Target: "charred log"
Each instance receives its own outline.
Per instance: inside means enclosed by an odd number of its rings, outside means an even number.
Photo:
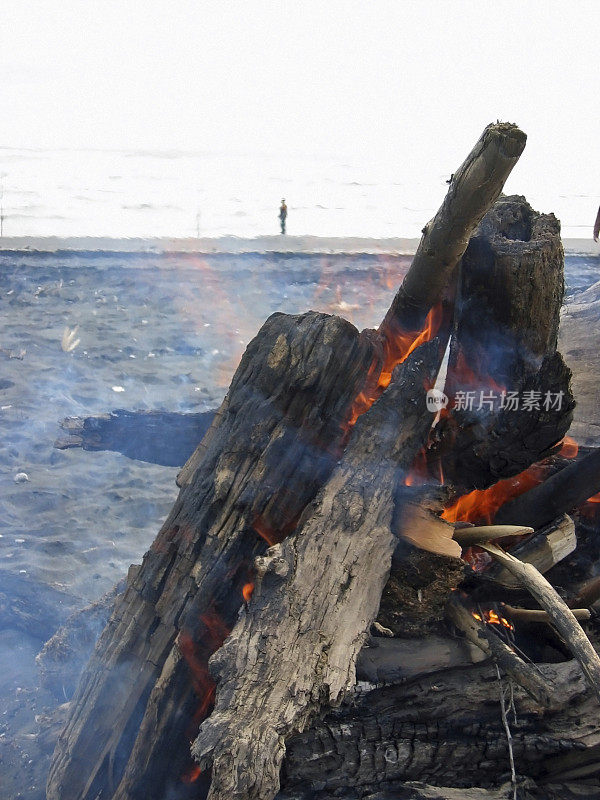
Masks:
[[[600,491],[600,450],[592,452],[561,470],[534,488],[504,505],[497,514],[495,520],[500,523],[512,523],[518,518],[519,522],[539,528],[555,518],[572,510]]]
[[[402,797],[406,780],[442,786],[490,788],[502,784],[509,769],[508,747],[498,702],[498,683],[494,667],[476,666],[451,670],[396,686],[377,689],[357,699],[353,704],[331,712],[309,730],[290,739],[283,768],[281,800],[298,796],[309,789],[316,800],[334,797],[366,797],[377,792]],[[548,683],[561,687],[558,707],[543,714],[521,689],[515,688],[516,723],[512,723],[513,750],[518,775],[531,778],[538,784],[595,778],[600,774],[600,726],[598,722],[596,698],[590,696],[576,661],[540,667]],[[543,787],[535,797],[547,797]]]
[[[390,568],[394,544],[392,525],[395,485],[403,481],[417,451],[424,445],[432,419],[426,407],[423,386],[433,383],[443,351],[437,340],[417,350],[396,372],[397,377],[376,404],[359,419],[341,463],[306,514],[295,535],[260,559],[255,595],[228,640],[210,662],[218,683],[215,710],[203,725],[191,751],[203,769],[212,768],[210,799],[273,798],[279,787],[279,770],[285,751],[284,740],[294,732],[304,729],[322,703],[336,705],[355,681],[354,664],[375,615]],[[462,562],[452,574],[462,576]],[[244,715],[244,726],[240,729],[240,716]]]
[[[224,407],[209,432],[202,467],[184,488],[136,577],[129,584],[97,646],[73,700],[73,711],[57,747],[48,783],[48,798],[163,797],[169,780],[179,781],[188,761],[189,724],[203,701],[209,710],[212,688],[206,664],[233,624],[242,600],[242,588],[250,577],[253,560],[288,531],[329,474],[339,454],[345,420],[377,352],[370,338],[340,319],[312,313],[295,318],[277,314],[270,318],[250,345],[235,376]],[[181,632],[193,645],[189,660],[198,665],[205,684],[200,700],[194,690],[190,667],[176,641]],[[78,752],[83,753],[89,769],[80,770]]]
[[[428,303],[439,302],[472,231],[498,193],[524,145],[524,136],[514,125],[490,125],[459,172],[442,212],[426,230],[404,292],[378,333],[358,331],[342,320],[311,313],[295,318],[273,315],[249,347],[213,424],[178,478],[183,490],[141,568],[112,615],[74,697],[72,713],[58,744],[48,782],[48,800],[148,800],[169,795],[172,780],[179,788],[193,726],[211,711],[213,686],[207,671],[208,659],[229,633],[252,577],[253,560],[301,524],[302,534],[285,542],[261,564],[260,584],[216,664],[221,675],[227,674],[226,654],[240,653],[241,663],[230,662],[231,682],[222,686],[217,708],[194,747],[198,757],[214,764],[212,797],[235,797],[236,782],[264,784],[267,798],[276,790],[284,736],[302,727],[322,702],[335,702],[352,681],[356,654],[377,608],[394,543],[391,525],[399,469],[406,469],[432,418],[423,408],[423,374],[415,367],[423,353],[402,373],[407,376],[381,398],[356,428],[343,461],[330,476],[342,452],[359,393],[378,386],[383,369],[392,370],[398,356],[392,334],[411,331]],[[260,652],[260,636],[269,641],[268,623],[292,602],[307,612],[298,647],[312,665],[311,686],[300,662],[290,665],[301,689],[291,700],[289,720],[281,717],[291,684],[277,678],[279,646],[271,640],[271,661]],[[240,692],[252,684],[252,675],[241,675],[246,656],[235,648],[244,641],[257,656],[256,676],[275,675],[268,706],[275,716],[253,741],[234,736],[232,755],[223,749],[232,741],[230,708],[240,707]],[[353,637],[344,634],[337,611],[324,629],[331,648],[323,650],[313,612],[326,616],[322,589],[337,577],[336,591],[326,598],[336,610],[351,609]],[[335,564],[320,548],[325,540],[337,553],[348,538],[347,529],[366,534]],[[282,592],[300,573],[308,580],[298,596]],[[422,377],[418,393],[409,391],[410,375]],[[393,404],[395,399],[414,398],[404,410]],[[263,605],[267,615],[264,627],[256,615]],[[323,600],[316,612],[310,592]],[[252,702],[259,708],[260,690],[254,691]],[[443,348],[433,345],[437,365]],[[315,666],[313,649],[324,657]],[[279,708],[274,700],[283,686]],[[373,481],[366,488],[360,475]],[[347,561],[353,551],[358,562]]]
[[[441,460],[445,478],[463,491],[487,487],[502,478],[517,474],[549,454],[568,429],[572,418],[574,403],[570,390],[570,371],[556,350],[560,310],[564,290],[563,267],[564,256],[560,236],[560,226],[555,216],[535,213],[522,197],[503,197],[485,217],[462,259],[455,320],[445,390],[450,400],[450,413],[442,418],[436,429],[430,461]],[[529,524],[527,520],[519,519],[518,524]]]

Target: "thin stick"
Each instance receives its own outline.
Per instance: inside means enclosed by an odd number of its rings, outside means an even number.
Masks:
[[[501,711],[502,720],[506,735],[508,746],[511,771],[511,780],[513,788],[513,800],[517,800],[517,778],[515,768],[513,749],[513,741],[507,715],[503,684],[498,664],[495,664],[499,687],[499,691]]]
[[[461,528],[455,529],[453,537],[463,548],[482,543],[504,538],[522,536],[533,533],[534,529],[530,527],[515,525],[492,525],[488,526],[477,526],[466,528]]]
[[[533,565],[522,562],[496,545],[487,543],[480,546],[492,555],[516,577],[530,592],[548,614],[556,628],[575,657],[579,661],[588,684],[600,702],[600,658],[571,610],[552,586]]]
[[[505,603],[500,603],[499,608],[503,614],[505,616],[516,623],[522,622],[541,623],[552,624],[553,620],[547,612],[542,610],[514,607]],[[585,608],[570,609],[575,617],[578,621],[589,621],[591,618],[591,612]]]
[[[538,674],[534,665],[528,665],[518,656],[510,646],[501,640],[491,627],[473,617],[471,611],[463,605],[455,591],[450,598],[446,607],[446,614],[451,621],[459,630],[463,632],[467,639],[477,646],[487,655],[493,657],[496,663],[520,685],[538,704],[548,707],[552,706],[551,686],[545,677]]]

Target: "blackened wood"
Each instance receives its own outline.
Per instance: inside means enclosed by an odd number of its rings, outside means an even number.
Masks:
[[[303,730],[323,705],[337,705],[355,681],[355,661],[377,612],[395,546],[392,524],[396,484],[403,482],[415,456],[426,440],[431,423],[423,387],[432,384],[444,350],[436,340],[416,350],[396,371],[394,381],[378,401],[357,422],[344,456],[300,523],[297,532],[257,561],[258,574],[253,597],[227,641],[210,662],[217,681],[216,705],[193,744],[192,754],[203,769],[211,768],[210,800],[272,800],[279,788],[279,772],[288,735]]]
[[[57,440],[54,445],[59,449],[78,447],[89,451],[106,450],[118,452],[130,458],[166,466],[182,466],[191,455],[211,425],[216,411],[196,413],[183,413],[156,411],[132,411],[119,409],[109,413],[88,417],[69,417],[62,421],[61,426],[67,435]]]
[[[600,491],[600,448],[567,466],[534,488],[504,505],[496,514],[495,521],[502,523],[520,523],[539,528],[561,515],[569,512]]]
[[[483,660],[487,657],[480,648],[463,639],[437,635],[430,635],[423,638],[385,638],[372,636],[359,653],[356,669],[358,679],[376,684],[389,683],[397,683],[407,679],[454,667],[469,665]]]
[[[371,793],[401,790],[406,781],[422,781],[428,784],[471,788],[497,786],[505,780],[510,768],[506,738],[502,723],[498,699],[498,684],[494,667],[474,666],[441,672],[396,686],[377,689],[357,699],[354,703],[331,712],[305,732],[290,739],[282,773],[282,800],[297,791],[312,791],[317,800],[339,796],[367,796]],[[600,767],[600,725],[595,697],[590,696],[576,661],[540,666],[545,681],[560,688],[556,707],[541,715],[535,703],[519,687],[515,687],[516,724],[512,724],[513,747],[517,773],[538,782],[568,780],[577,772],[580,778],[597,775]]]
[[[560,226],[554,215],[537,214],[522,197],[502,197],[485,217],[461,261],[454,325],[445,391],[450,399],[450,413],[441,418],[430,453],[430,461],[441,461],[444,479],[465,491],[489,486],[502,478],[517,474],[549,454],[568,429],[575,404],[570,389],[570,371],[556,350],[560,311],[564,289],[564,256],[560,235]],[[529,524],[527,520],[519,519],[516,524]]]
[[[198,706],[185,657],[199,665],[203,680],[207,658],[220,645],[235,617],[254,557],[264,552],[265,542],[279,542],[296,527],[299,517],[329,476],[347,438],[349,414],[358,395],[381,374],[393,327],[386,322],[379,336],[368,332],[359,335],[347,322],[309,313],[294,320],[275,314],[248,348],[228,394],[203,441],[179,474],[182,492],[135,580],[130,583],[102,637],[73,700],[73,711],[57,748],[48,783],[48,800],[150,800],[170,794],[169,780],[179,783],[186,756],[190,722]],[[450,191],[440,223],[433,226],[434,236],[425,235],[420,257],[423,267],[412,271],[407,296],[412,309],[415,283],[424,289],[419,302],[437,303],[455,265],[445,258],[458,259],[477,220],[495,198],[524,145],[524,136],[514,125],[490,125]],[[355,641],[346,654],[337,653],[341,675],[352,670]],[[380,436],[397,434],[393,409],[388,423],[382,422]],[[395,305],[391,320],[408,321]],[[203,714],[210,708],[210,693],[203,692]],[[424,251],[440,245],[442,258]],[[388,503],[389,486],[378,488]],[[406,447],[412,457],[412,433]],[[268,761],[274,753],[268,748],[264,754]],[[440,272],[440,279],[432,279],[432,270]],[[372,600],[373,587],[363,589]],[[375,577],[382,565],[373,566]]]
[[[395,511],[392,524],[398,540],[393,554],[390,575],[383,592],[377,619],[379,623],[393,631],[396,636],[414,637],[443,633],[446,601],[453,589],[463,580],[467,566],[460,558],[460,547],[455,543],[455,558],[425,550],[415,544],[419,539],[419,525],[423,520],[426,535],[440,527],[453,531],[452,527],[435,516],[441,512],[446,491],[443,487],[414,487],[401,484],[396,488]]]
[[[330,473],[338,456],[348,412],[378,352],[369,334],[359,335],[354,327],[341,319],[311,312],[297,317],[273,314],[249,346],[234,377],[223,412],[215,418],[200,467],[186,484],[135,578],[130,583],[100,639],[73,700],[71,716],[57,746],[48,782],[49,800],[126,798],[163,798],[169,791],[169,781],[180,782],[188,757],[190,723],[205,697],[196,696],[190,669],[176,641],[182,635],[197,646],[194,656],[204,667],[237,616],[254,558],[268,549],[263,535],[271,541],[283,538]]]

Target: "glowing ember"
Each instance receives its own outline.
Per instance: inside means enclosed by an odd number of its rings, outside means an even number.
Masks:
[[[576,457],[579,450],[579,446],[577,442],[572,438],[566,435],[561,442],[561,448],[558,452],[558,454],[566,458],[571,459]]]
[[[209,714],[214,702],[215,692],[215,683],[208,670],[208,661],[211,655],[219,649],[230,632],[220,617],[214,612],[201,615],[201,620],[204,625],[204,631],[200,641],[196,642],[187,631],[181,630],[178,637],[178,647],[190,670],[192,686],[200,702],[192,719],[191,737],[195,736],[199,725]]]
[[[254,588],[254,583],[248,583],[243,586],[242,593],[245,602],[248,603],[251,599]]]
[[[261,516],[257,516],[253,522],[253,527],[256,532],[270,547],[282,541],[282,537],[278,535],[276,531],[271,528]]]

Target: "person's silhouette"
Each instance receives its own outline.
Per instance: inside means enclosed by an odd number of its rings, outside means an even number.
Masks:
[[[600,209],[599,207],[598,211],[594,226],[593,233],[593,237],[594,241],[598,242],[600,234]]]
[[[279,217],[281,228],[281,234],[286,234],[286,230],[287,206],[284,199],[282,199],[280,208],[279,213]]]

